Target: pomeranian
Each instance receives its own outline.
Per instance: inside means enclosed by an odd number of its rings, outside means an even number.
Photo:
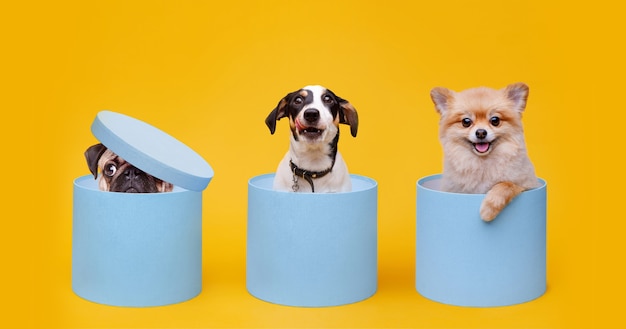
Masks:
[[[432,89],[430,95],[440,116],[440,124],[439,137],[444,151],[444,165],[441,183],[441,190],[449,192],[464,193],[487,193],[480,207],[480,217],[485,221],[492,221],[506,206],[512,199],[522,192],[540,186],[533,165],[527,155],[521,118],[526,105],[529,89],[525,83],[516,83],[499,90],[483,87],[469,89],[459,92],[440,87]]]

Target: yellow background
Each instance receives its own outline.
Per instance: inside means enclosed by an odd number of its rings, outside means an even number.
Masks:
[[[8,327],[343,327],[486,328],[524,327],[531,328],[618,327],[623,326],[623,191],[623,116],[622,9],[598,0],[583,5],[568,1],[264,1],[138,1],[16,2],[0,10],[2,74],[2,228],[0,234],[2,257],[2,325]],[[548,182],[548,292],[538,300],[517,306],[481,309],[447,306],[424,299],[414,290],[415,182],[420,177],[440,172],[442,155],[437,136],[438,117],[428,95],[433,86],[444,86],[457,90],[482,85],[498,88],[519,80],[528,83],[531,91],[524,119],[527,145],[538,174]],[[352,173],[373,177],[379,184],[379,290],[371,299],[351,305],[317,309],[285,307],[262,302],[248,295],[245,288],[245,246],[247,179],[273,171],[289,145],[287,123],[279,120],[277,133],[271,136],[263,121],[282,96],[307,84],[323,84],[353,103],[360,116],[359,136],[352,138],[345,129],[339,147]],[[72,180],[88,173],[82,151],[97,142],[88,129],[97,112],[105,109],[128,114],[158,127],[191,146],[213,166],[216,175],[204,194],[203,291],[197,298],[177,305],[151,308],[122,308],[99,305],[77,298],[71,291]]]

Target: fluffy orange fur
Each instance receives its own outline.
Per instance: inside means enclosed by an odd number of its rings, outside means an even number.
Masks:
[[[525,190],[537,187],[539,183],[532,164],[527,155],[521,118],[525,108],[529,89],[524,83],[516,83],[499,90],[483,87],[469,89],[459,92],[440,87],[434,88],[431,92],[431,97],[440,116],[440,127],[439,136],[444,152],[444,166],[441,185],[443,191],[462,193],[487,193],[480,207],[480,215],[483,220],[491,222],[514,197]]]

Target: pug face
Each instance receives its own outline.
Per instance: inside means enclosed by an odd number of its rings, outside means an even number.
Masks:
[[[98,168],[101,172],[98,184],[100,190],[105,191],[129,193],[145,193],[168,192],[172,191],[173,185],[144,172],[126,161],[116,154],[108,149],[102,144],[97,144],[90,147],[86,150],[85,155],[90,172],[94,175],[94,179],[98,179]]]

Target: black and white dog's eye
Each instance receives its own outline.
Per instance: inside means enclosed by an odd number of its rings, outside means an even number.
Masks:
[[[495,116],[490,118],[490,122],[492,126],[498,126],[500,123],[500,118]]]
[[[293,102],[294,104],[299,105],[303,103],[303,98],[299,96],[297,97],[293,100]]]
[[[464,118],[464,120],[463,118],[461,122],[463,126],[463,127],[467,127],[471,126],[472,122],[472,120],[468,118]]]
[[[108,176],[111,177],[116,173],[117,169],[116,165],[112,163],[110,163],[106,165],[105,166],[103,173]]]
[[[330,95],[326,95],[322,96],[322,98],[323,102],[328,104],[332,104],[334,100],[333,99]]]

